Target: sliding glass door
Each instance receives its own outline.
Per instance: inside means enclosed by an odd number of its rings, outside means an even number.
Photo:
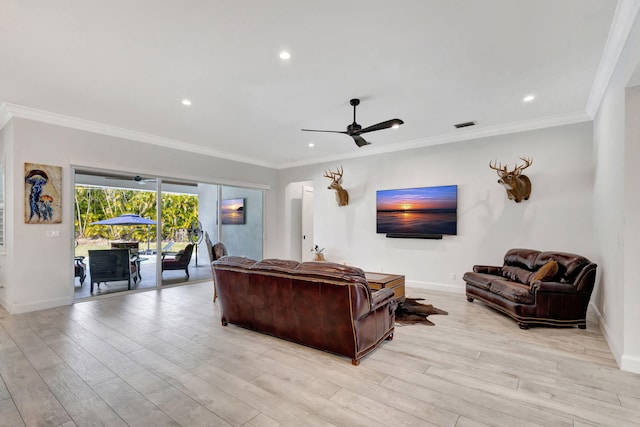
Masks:
[[[199,184],[170,180],[162,180],[161,191],[162,245],[160,264],[161,278],[161,284],[165,286],[184,283],[193,283],[204,280],[211,280],[211,275],[206,247],[204,243],[204,232],[202,222],[202,216],[207,216],[206,207],[206,200],[203,200]]]
[[[157,252],[155,238],[157,225],[155,180],[135,180],[134,177],[88,171],[75,171],[74,198],[74,294],[76,299],[135,289],[152,288],[156,287],[155,256]],[[122,265],[108,265],[101,261],[98,266],[98,259],[108,259],[107,255],[111,254],[116,259],[121,251],[127,251],[129,260],[128,271]],[[92,266],[95,272],[101,270],[95,277],[110,277],[114,280],[96,280],[91,275]],[[92,260],[91,254],[97,254]]]
[[[229,255],[242,256],[258,260],[263,257],[263,190],[149,177],[130,176],[120,173],[76,169],[74,189],[75,234],[74,287],[76,300],[109,293],[212,280],[210,259],[205,240],[205,233],[214,244],[220,242],[225,246]],[[107,280],[91,283],[92,251],[115,251],[129,250],[130,264],[127,280]],[[93,260],[106,258],[95,256]]]

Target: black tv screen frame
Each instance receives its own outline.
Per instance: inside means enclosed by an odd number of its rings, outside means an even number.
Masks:
[[[440,238],[444,235],[457,235],[457,185],[422,187],[382,190],[376,190],[376,232],[385,234],[390,237]]]

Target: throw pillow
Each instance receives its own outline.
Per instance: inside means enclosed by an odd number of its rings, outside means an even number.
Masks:
[[[530,285],[537,281],[549,281],[553,279],[557,274],[559,269],[558,264],[555,260],[550,260],[537,270],[530,278]]]

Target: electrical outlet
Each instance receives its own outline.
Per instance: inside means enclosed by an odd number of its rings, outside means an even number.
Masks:
[[[455,273],[451,273],[450,275],[450,279],[452,280],[456,280],[457,276]]]
[[[49,229],[51,230],[46,230],[46,236],[48,237],[55,238],[60,237],[60,230],[53,230]]]

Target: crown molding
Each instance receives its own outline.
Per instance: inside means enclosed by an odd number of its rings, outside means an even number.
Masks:
[[[249,157],[236,155],[180,141],[118,127],[9,103],[2,103],[0,107],[0,129],[13,117],[37,121],[64,127],[116,137],[223,159],[275,169],[284,169],[340,160],[384,154],[442,144],[527,131],[588,121],[593,119],[585,112],[578,112],[562,115],[545,117],[531,120],[484,127],[470,128],[447,134],[427,138],[423,138],[381,147],[365,146],[354,152],[305,160],[275,164],[261,161]]]
[[[0,103],[0,129],[3,129],[6,124],[11,120],[12,116],[5,103]]]
[[[9,119],[13,117],[41,122],[64,127],[136,141],[198,154],[270,168],[276,168],[273,164],[245,156],[241,156],[181,141],[119,127],[60,114],[37,109],[16,104],[6,103],[1,104],[8,113]],[[4,116],[0,107],[0,125]]]
[[[636,0],[619,0],[615,12],[613,20],[601,59],[590,93],[585,109],[587,113],[593,119],[597,113],[605,93],[633,27],[637,16],[640,10],[640,1]]]
[[[339,155],[320,158],[315,158],[311,160],[279,164],[276,169],[284,169],[346,159],[363,157],[421,148],[436,145],[515,133],[584,122],[591,121],[591,117],[585,112],[581,111],[562,115],[549,116],[536,119],[491,126],[472,128],[466,128],[459,131],[433,137],[423,138],[381,147],[374,147],[370,145],[362,147],[357,151],[349,154],[343,153]]]

